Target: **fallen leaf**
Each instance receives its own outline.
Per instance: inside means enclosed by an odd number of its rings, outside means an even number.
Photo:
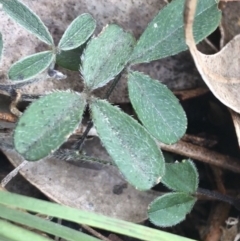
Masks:
[[[132,222],[140,222],[147,219],[147,208],[148,204],[161,194],[153,191],[142,192],[138,191],[126,182],[119,172],[116,167],[110,166],[104,166],[99,164],[77,163],[71,163],[53,158],[48,158],[37,162],[29,162],[21,169],[20,173],[32,184],[52,200],[58,203],[84,210],[98,213]],[[100,143],[99,139],[95,138],[92,140],[87,141],[85,151],[88,155],[90,153],[100,159],[110,160],[110,158]],[[17,152],[12,149],[2,147],[1,149],[15,167],[22,163],[23,159]]]
[[[229,2],[224,2],[220,5],[222,12],[222,18],[220,26],[221,36],[221,48],[224,46],[231,40],[237,35],[240,34],[240,16],[239,12],[240,8],[240,1],[234,1]]]
[[[215,96],[224,104],[238,113],[240,113],[240,71],[239,67],[240,61],[240,57],[239,53],[240,47],[240,35],[237,36],[231,41],[219,52],[213,55],[205,55],[198,51],[193,37],[192,30],[193,17],[195,12],[196,4],[197,0],[187,0],[187,4],[185,10],[185,27],[186,41],[188,45],[196,65],[203,79]]]

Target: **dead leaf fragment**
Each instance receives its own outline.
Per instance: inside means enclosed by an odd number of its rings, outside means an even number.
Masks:
[[[193,36],[192,27],[194,16],[197,0],[187,0],[186,4],[185,13],[185,28],[186,42],[189,47],[190,51],[192,55],[196,65],[203,79],[215,96],[224,104],[238,113],[240,113],[240,67],[240,35],[238,35],[231,41],[219,52],[213,55],[207,55],[203,54],[197,50]]]

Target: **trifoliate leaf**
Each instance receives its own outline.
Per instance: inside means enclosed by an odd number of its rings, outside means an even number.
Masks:
[[[182,162],[170,163],[166,163],[166,168],[165,173],[163,177],[162,182],[164,184],[169,188],[175,191],[183,192],[188,193],[195,193],[198,187],[198,173],[196,168],[194,164],[191,160],[183,160]]]
[[[148,190],[159,182],[164,173],[164,159],[162,154],[155,142],[141,125],[131,117],[109,103],[103,100],[94,100],[90,105],[92,113],[93,121],[98,133],[99,137],[116,164],[128,182],[140,190]]]
[[[175,225],[184,220],[186,216],[192,209],[192,208],[196,201],[196,198],[193,197],[185,193],[178,192],[176,193],[171,193],[165,194],[159,197],[152,202],[149,206],[148,212],[148,216],[151,222],[157,226],[163,227],[167,227]]]
[[[129,96],[134,109],[136,112],[139,118],[148,131],[152,135],[157,139],[167,144],[171,144],[177,142],[184,134],[186,130],[187,125],[187,121],[185,113],[178,100],[170,90],[166,86],[162,84],[158,81],[152,79],[148,76],[138,72],[130,72],[129,75],[128,84]]]
[[[54,45],[53,39],[47,28],[41,20],[35,13],[24,4],[18,0],[0,0],[0,2],[3,6],[3,10],[14,20],[20,25],[40,39],[42,41],[49,45]]]
[[[73,21],[69,26],[63,35],[58,45],[59,49],[67,51],[68,50],[74,49],[85,43],[92,34],[94,31],[96,27],[96,22],[90,14],[86,13],[84,13],[73,20]]]
[[[36,161],[47,156],[60,147],[74,131],[80,123],[86,102],[83,96],[74,92],[63,91],[59,92],[54,92],[39,99],[31,104],[18,121],[17,126],[14,132],[14,144],[17,151],[28,161]]]
[[[134,64],[148,62],[159,59],[169,56],[174,55],[187,49],[188,48],[185,42],[183,14],[185,0],[174,0],[160,11],[156,17],[151,21],[141,36],[132,54],[130,62]],[[193,28],[195,40],[198,43],[206,37],[215,30],[218,26],[220,22],[221,17],[221,13],[218,9],[218,1],[214,0],[199,0],[198,4]]]
[[[54,60],[55,56],[51,51],[44,51],[46,52],[42,52],[31,55],[21,59],[13,64],[10,68],[8,74],[9,79],[13,81],[25,81],[30,79],[36,76],[48,68]]]
[[[116,25],[112,24],[105,27],[98,37],[91,40],[87,46],[82,58],[82,64],[81,73],[83,76],[84,82],[88,89],[92,90],[101,87],[105,85],[121,72],[127,63],[130,56],[135,43],[135,41],[132,35],[123,31],[123,29]]]

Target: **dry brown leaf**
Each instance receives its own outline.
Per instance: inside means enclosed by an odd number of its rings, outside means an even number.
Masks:
[[[52,200],[58,203],[87,211],[91,211],[112,217],[132,222],[141,222],[147,218],[147,208],[148,204],[161,194],[153,191],[142,192],[137,190],[126,182],[117,169],[112,166],[105,166],[98,164],[79,163],[71,164],[66,161],[59,160],[55,158],[48,158],[37,162],[30,162],[21,169],[20,173],[32,184]],[[100,144],[99,139],[87,140],[85,152],[101,159],[107,160],[110,158],[104,149]],[[23,162],[23,159],[15,150],[2,147],[1,149],[8,158],[12,164],[16,167]]]
[[[236,1],[232,2],[224,2],[220,4],[220,7],[222,11],[222,18],[220,26],[221,36],[221,48],[224,46],[237,35],[240,34],[240,13],[239,15],[240,9],[240,1],[236,2]]]
[[[193,36],[192,27],[197,0],[187,0],[185,15],[185,27],[186,41],[192,55],[194,59],[196,65],[203,79],[215,96],[224,104],[238,113],[240,113],[240,53],[240,35],[237,36],[230,42],[219,52],[213,55],[207,55],[203,54],[197,50]]]

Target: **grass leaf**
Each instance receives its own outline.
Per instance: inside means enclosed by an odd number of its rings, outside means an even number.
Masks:
[[[70,221],[87,225],[109,231],[110,232],[114,232],[125,235],[130,237],[134,237],[141,240],[152,241],[164,241],[168,240],[175,241],[193,241],[193,240],[169,233],[162,231],[146,227],[136,224],[117,219],[112,218],[91,212],[88,212],[57,204],[28,197],[26,197],[16,194],[6,192],[0,190],[0,203],[6,205],[19,208],[38,213]],[[29,239],[32,240],[36,239]]]
[[[18,223],[25,226],[42,231],[46,233],[54,235],[61,238],[66,239],[70,241],[77,241],[81,240],[88,241],[99,241],[99,239],[97,239],[81,232],[64,226],[39,217],[38,216],[29,214],[25,212],[10,208],[0,204],[0,217],[13,222]],[[28,237],[26,235],[25,240],[28,240]],[[1,236],[1,231],[0,234]]]
[[[28,230],[15,225],[0,219],[0,235],[1,241],[6,241],[4,240],[11,241],[25,241],[29,240],[40,241],[53,241],[52,239],[45,237]]]

